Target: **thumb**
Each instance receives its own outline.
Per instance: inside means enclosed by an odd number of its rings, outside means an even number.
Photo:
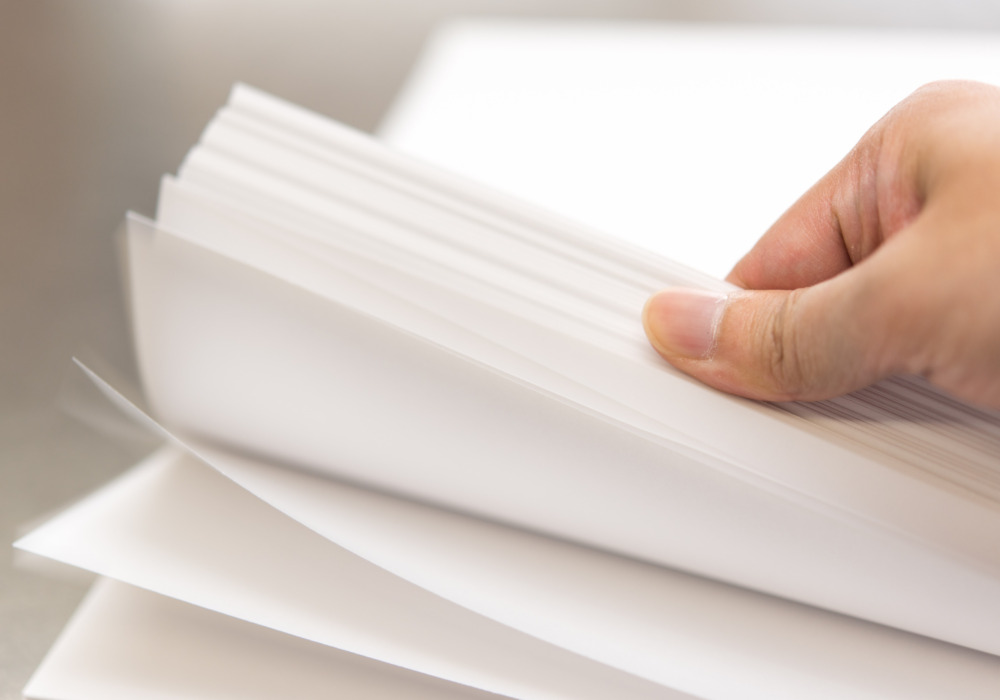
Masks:
[[[858,313],[853,300],[859,295],[845,292],[844,275],[820,284],[791,291],[735,291],[727,294],[672,287],[651,297],[643,312],[643,321],[649,341],[662,356],[679,369],[718,389],[750,398],[768,400],[816,400],[846,393],[875,382],[885,374],[873,351],[880,346],[877,328],[863,329],[864,312]]]

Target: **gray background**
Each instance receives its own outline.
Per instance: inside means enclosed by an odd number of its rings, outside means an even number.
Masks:
[[[825,2],[815,0],[417,0],[0,0],[0,542],[0,700],[15,698],[85,590],[82,582],[55,579],[13,566],[10,544],[24,525],[93,488],[128,466],[151,446],[145,441],[100,424],[70,369],[71,355],[92,359],[128,380],[134,376],[115,257],[114,232],[127,208],[152,214],[158,177],[175,169],[235,80],[245,81],[364,129],[373,130],[407,75],[433,23],[451,15],[476,15],[794,23],[982,29],[1000,29],[1000,4],[971,0],[845,0]]]

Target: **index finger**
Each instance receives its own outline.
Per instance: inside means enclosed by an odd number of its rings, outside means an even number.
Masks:
[[[863,135],[851,152],[791,206],[736,265],[727,277],[729,281],[747,289],[775,289],[786,290],[807,287],[826,280],[855,265],[874,251],[891,232],[882,228],[899,228],[920,209],[920,198],[917,194],[913,156],[892,135],[901,120],[905,121],[905,102],[892,110]]]
[[[832,277],[854,264],[845,239],[844,227],[838,212],[838,200],[850,199],[857,193],[845,189],[853,190],[846,171],[853,170],[846,158],[794,203],[768,230],[755,245],[735,266],[726,279],[746,289],[788,290],[811,286]]]

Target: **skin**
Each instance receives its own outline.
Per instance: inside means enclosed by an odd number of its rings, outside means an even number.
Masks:
[[[853,150],[786,212],[735,267],[727,278],[743,289],[718,301],[714,317],[703,314],[693,321],[678,302],[685,290],[665,290],[651,299],[644,313],[645,328],[655,348],[674,366],[721,390],[757,399],[774,400],[817,400],[849,392],[895,374],[919,374],[956,397],[1000,409],[1000,88],[971,82],[945,82],[926,85],[894,108],[865,134]],[[713,342],[704,347],[677,342],[679,327],[693,324]]]

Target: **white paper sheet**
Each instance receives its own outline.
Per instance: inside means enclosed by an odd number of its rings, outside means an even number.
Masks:
[[[522,698],[605,698],[620,692],[635,698],[683,698],[679,694],[589,660],[484,618],[380,569],[305,528],[193,458],[167,450],[16,543],[18,547],[189,603],[315,642],[476,688]]]
[[[695,577],[365,491],[351,489],[312,475],[296,474],[217,451],[198,448],[216,468],[301,522],[392,572],[495,619],[624,670],[708,698],[831,697],[916,697],[927,691],[931,697],[969,679],[971,693],[993,694],[1000,658],[958,648]],[[928,675],[916,680],[910,667],[917,659]],[[904,673],[915,682],[902,689],[897,680]],[[875,672],[870,664],[873,658],[884,659]]]
[[[332,538],[442,595],[567,648],[703,698],[723,700],[778,698],[936,698],[950,691],[970,698],[993,697],[1000,659],[915,636],[643,564],[263,464],[214,453],[212,461],[228,474]],[[202,464],[163,454],[20,542],[21,547],[273,628],[429,673],[524,697],[673,697],[670,693],[544,645],[416,590],[387,572],[365,564],[290,521]],[[490,678],[499,671],[513,678]]]
[[[26,697],[53,700],[248,700],[352,698],[358,700],[395,700],[402,697],[418,700],[483,700],[500,697],[376,662],[131,587],[109,579],[98,581],[25,689]]]

